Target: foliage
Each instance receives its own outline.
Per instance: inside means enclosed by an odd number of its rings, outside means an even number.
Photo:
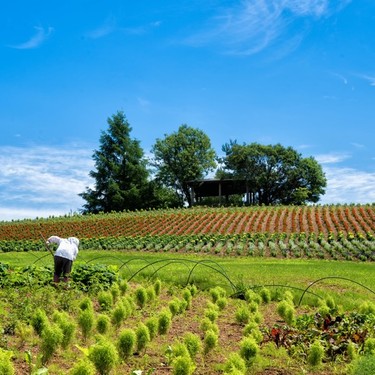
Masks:
[[[11,359],[13,355],[11,352],[7,351],[4,350],[0,348],[0,373],[3,375],[11,375],[15,374],[14,369]]]
[[[209,137],[199,129],[195,129],[186,125],[180,125],[178,131],[169,135],[165,135],[165,139],[157,139],[152,148],[154,156],[154,160],[153,164],[156,168],[156,179],[162,181],[163,184],[176,190],[180,197],[181,205],[185,200],[190,207],[192,202],[189,188],[187,182],[198,179],[202,179],[206,173],[215,167],[215,151],[212,149]]]
[[[100,139],[100,149],[94,151],[93,158],[95,165],[95,170],[90,171],[90,176],[95,180],[95,188],[86,188],[86,192],[79,194],[86,202],[83,207],[83,213],[93,213],[117,211],[121,211],[127,209],[133,210],[148,207],[147,203],[144,198],[145,187],[148,185],[148,173],[143,151],[138,140],[130,138],[130,134],[132,130],[123,112],[119,111],[107,120],[108,124],[108,130],[102,133]]]
[[[119,335],[117,342],[117,347],[119,355],[122,360],[125,360],[130,357],[135,349],[137,341],[137,337],[136,334],[133,329],[128,328],[123,330],[122,330]]]
[[[313,157],[304,158],[291,147],[285,147],[279,144],[273,145],[263,145],[256,143],[239,145],[236,141],[231,141],[223,146],[223,150],[226,154],[222,161],[224,168],[219,174],[223,176],[246,180],[248,189],[251,193],[251,200],[248,196],[248,203],[255,204],[302,204],[308,202],[317,202],[324,191],[326,184],[326,179],[321,167]]]
[[[101,339],[100,341],[93,345],[89,348],[89,353],[88,357],[92,362],[100,375],[108,375],[114,367],[118,361],[118,354],[115,347],[111,342],[104,339]]]

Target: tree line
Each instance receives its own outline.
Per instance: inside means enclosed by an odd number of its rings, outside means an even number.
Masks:
[[[204,179],[211,171],[217,179],[232,179],[245,180],[249,190],[245,202],[242,196],[231,196],[230,204],[264,204],[268,205],[279,204],[297,204],[316,203],[324,193],[327,181],[321,167],[313,157],[305,158],[291,147],[285,147],[279,144],[273,145],[262,145],[257,143],[239,144],[236,140],[232,140],[222,146],[224,156],[219,157],[211,145],[210,139],[203,131],[184,124],[180,126],[176,132],[157,139],[151,149],[152,156],[147,159],[138,139],[131,138],[132,129],[123,111],[119,111],[107,119],[108,129],[102,132],[99,141],[99,148],[93,152],[94,169],[89,172],[94,181],[93,188],[86,187],[85,191],[79,194],[85,202],[82,209],[82,213],[93,213],[156,208],[164,208],[190,206],[195,202],[187,182]],[[201,201],[205,204],[214,204],[218,202],[216,197],[208,197]]]

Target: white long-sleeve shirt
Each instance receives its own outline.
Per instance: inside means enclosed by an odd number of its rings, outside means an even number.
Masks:
[[[61,238],[57,236],[52,236],[48,238],[47,243],[57,243],[58,247],[55,253],[56,256],[59,256],[73,261],[77,258],[78,252],[79,240],[75,237],[70,237],[66,239],[65,238]]]

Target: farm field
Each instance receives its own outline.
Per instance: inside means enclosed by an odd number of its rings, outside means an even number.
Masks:
[[[363,366],[372,369],[375,343],[374,205],[359,206],[338,206],[229,208],[203,208],[65,217],[0,223],[0,369],[2,363],[13,366],[15,374],[242,374],[348,374]],[[42,238],[54,234],[65,236],[75,235],[81,239],[79,258],[75,261],[70,287],[52,285],[52,256],[46,250]]]

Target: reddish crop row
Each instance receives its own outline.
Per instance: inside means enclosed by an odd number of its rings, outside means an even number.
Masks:
[[[317,205],[315,206],[243,207],[219,208],[203,208],[160,210],[116,213],[83,216],[79,215],[46,219],[26,220],[0,223],[0,240],[20,240],[25,239],[38,240],[43,235],[59,234],[61,236],[69,236],[73,235],[83,238],[118,237],[174,235],[264,233],[282,233],[293,234],[304,233],[307,237],[311,234],[322,235],[326,238],[330,236],[343,236],[347,237],[352,234],[367,236],[375,236],[375,205]]]

